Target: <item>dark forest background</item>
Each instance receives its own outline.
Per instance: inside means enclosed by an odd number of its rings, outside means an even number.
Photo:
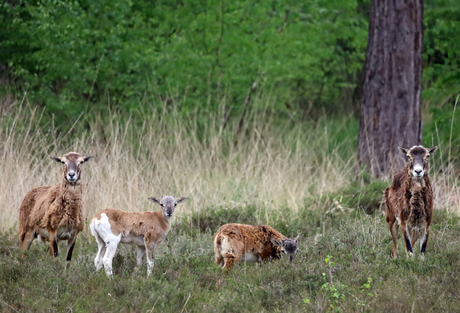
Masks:
[[[203,116],[223,105],[232,115],[239,116],[242,109],[249,104],[246,99],[255,93],[265,96],[271,108],[280,112],[300,112],[303,118],[316,118],[322,114],[354,114],[358,111],[367,38],[370,1],[353,0],[261,1],[157,1],[101,0],[53,1],[7,0],[0,5],[0,57],[2,84],[2,93],[12,93],[19,99],[26,94],[29,101],[44,108],[49,116],[53,115],[58,126],[77,119],[83,112],[86,120],[109,109],[131,114],[143,114],[153,108],[165,110],[172,105],[185,116],[196,114]],[[453,104],[459,91],[460,71],[460,7],[455,0],[426,0],[424,18],[423,92],[424,112],[431,114],[440,125],[451,117]]]

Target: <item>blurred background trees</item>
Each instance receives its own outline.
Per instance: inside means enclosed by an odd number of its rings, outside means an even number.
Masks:
[[[277,109],[299,109],[306,113],[313,109],[321,111],[355,110],[359,82],[366,44],[368,3],[353,0],[263,1],[134,1],[124,0],[78,1],[18,0],[14,4],[3,3],[0,31],[2,40],[0,61],[8,66],[15,87],[19,92],[26,91],[32,101],[44,106],[59,118],[74,117],[94,106],[103,109],[108,105],[129,112],[137,111],[141,105],[158,103],[159,98],[166,106],[177,98],[186,98],[180,109],[185,115],[199,106],[201,110],[216,109],[224,98],[227,106],[236,110],[243,105],[246,95],[255,81],[259,93],[269,95]]]
[[[286,116],[315,120],[322,116],[352,116],[357,120],[364,76],[363,69],[367,41],[370,0],[240,1],[209,0],[205,1],[87,0],[2,0],[0,10],[0,91],[2,96],[8,94],[22,100],[26,93],[29,102],[44,108],[46,116],[62,129],[80,117],[79,127],[85,127],[85,122],[109,111],[122,115],[143,116],[153,110],[178,112],[185,118],[199,115],[204,118],[216,112],[225,112],[224,129],[228,119],[240,120],[248,106],[255,110],[273,110],[281,117]],[[425,0],[423,56],[422,109],[424,116],[424,144],[460,141],[459,123],[454,123],[454,132],[450,133],[456,96],[459,92],[460,70],[460,7],[456,0]],[[249,93],[263,101],[246,101]]]

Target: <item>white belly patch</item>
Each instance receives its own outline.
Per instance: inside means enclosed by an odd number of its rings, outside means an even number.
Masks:
[[[57,231],[56,235],[58,240],[68,240],[74,236],[75,236],[76,231],[75,229],[59,228]],[[39,228],[38,231],[38,239],[44,241],[42,242],[49,241],[49,236],[48,231],[44,228]]]
[[[259,256],[255,254],[251,253],[247,253],[242,256],[242,261],[247,262],[258,262],[259,260]]]
[[[126,244],[130,244],[134,245],[143,246],[145,245],[143,236],[137,236],[127,235],[121,237],[121,243]]]

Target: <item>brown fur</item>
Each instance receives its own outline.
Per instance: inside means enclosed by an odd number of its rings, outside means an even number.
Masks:
[[[117,236],[121,233],[124,236],[132,235],[135,236],[143,236],[147,239],[158,244],[162,242],[166,237],[171,227],[171,219],[164,216],[163,212],[161,208],[155,212],[131,212],[108,208],[100,211],[91,220],[90,225],[93,221],[101,219],[101,214],[105,213],[108,217],[112,233]]]
[[[428,175],[429,166],[427,160],[429,154],[427,148],[423,158],[425,161],[425,173],[422,179],[414,179],[411,174],[412,167],[410,158],[403,170],[394,176],[392,185],[386,188],[384,193],[386,210],[386,220],[389,225],[389,229],[392,235],[393,241],[391,256],[396,259],[397,253],[397,240],[399,236],[399,227],[400,225],[404,236],[406,252],[411,254],[414,245],[420,235],[419,228],[423,228],[426,233],[426,237],[425,242],[422,234],[421,251],[422,256],[423,256],[429,234],[429,227],[432,221],[433,215],[433,193],[430,179]],[[429,151],[436,151],[437,146]],[[398,224],[398,217],[400,221]]]
[[[105,209],[97,213],[92,219],[90,223],[91,232],[95,238],[98,244],[98,252],[95,259],[95,266],[98,271],[103,265],[108,276],[112,276],[112,260],[116,252],[119,243],[129,244],[133,244],[137,246],[137,269],[142,265],[145,252],[147,257],[147,275],[150,275],[153,267],[153,257],[154,249],[164,241],[171,227],[171,219],[177,204],[184,202],[188,198],[184,197],[176,198],[173,196],[162,196],[161,200],[152,197],[148,199],[153,202],[160,204],[161,208],[155,212],[130,212],[114,209]]]
[[[259,225],[255,226],[242,224],[225,224],[218,230],[214,236],[214,243],[215,261],[216,265],[221,266],[225,269],[231,268],[234,264],[239,262],[245,254],[249,253],[255,256],[258,262],[270,259],[280,259],[283,248],[274,243],[277,241],[281,243],[289,239],[270,226],[264,225]],[[295,246],[294,254],[298,246]]]
[[[77,234],[84,229],[84,217],[82,211],[82,192],[81,173],[78,169],[78,180],[72,183],[66,180],[67,169],[64,165],[62,172],[61,183],[55,186],[38,187],[29,191],[26,195],[20,207],[19,218],[19,236],[21,247],[23,252],[29,249],[32,242],[36,237],[40,235],[43,241],[47,239],[44,235],[48,236],[49,242],[49,252],[55,257],[59,256],[57,246],[59,240],[68,240],[68,246],[67,261],[71,260],[72,252],[76,239]],[[74,161],[83,157],[76,153],[70,153],[63,156],[69,160]]]

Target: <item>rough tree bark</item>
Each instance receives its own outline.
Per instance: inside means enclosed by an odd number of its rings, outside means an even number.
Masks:
[[[368,41],[365,64],[365,78],[361,103],[360,122],[358,140],[358,162],[370,171],[373,176],[377,178],[388,177],[403,167],[404,163],[403,157],[397,149],[398,146],[409,147],[422,143],[422,125],[420,104],[421,98],[423,19],[423,0],[372,0],[372,11],[370,19]]]

